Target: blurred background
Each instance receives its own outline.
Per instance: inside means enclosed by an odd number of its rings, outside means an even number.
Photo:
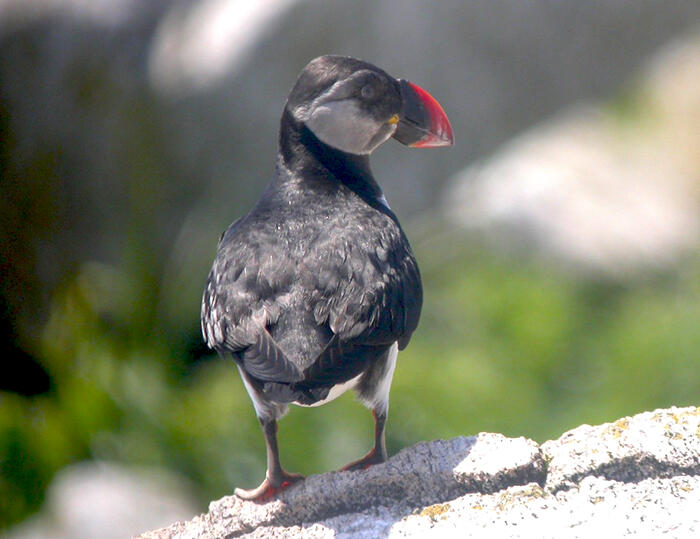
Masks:
[[[452,149],[419,151],[388,142],[373,157],[373,169],[412,243],[424,276],[425,302],[421,324],[395,372],[387,436],[390,454],[418,441],[492,431],[544,441],[583,423],[595,424],[654,408],[700,404],[700,3],[695,0],[562,0],[381,1],[261,0],[0,0],[0,247],[3,354],[0,375],[0,529],[12,537],[119,537],[190,517],[237,486],[255,487],[265,472],[264,443],[253,410],[234,366],[215,357],[202,343],[199,326],[200,296],[221,232],[259,198],[273,170],[278,123],[285,97],[302,66],[322,53],[358,56],[426,88],[440,101],[452,121],[458,144]],[[331,405],[311,410],[294,409],[279,427],[284,467],[307,475],[335,469],[364,454],[371,445],[373,423],[369,412],[347,395]]]

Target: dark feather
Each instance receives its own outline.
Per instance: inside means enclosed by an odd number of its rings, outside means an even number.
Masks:
[[[304,376],[297,366],[286,358],[284,353],[278,346],[267,331],[261,330],[257,335],[254,343],[243,349],[240,354],[242,366],[250,376],[262,381],[293,382],[303,380]]]

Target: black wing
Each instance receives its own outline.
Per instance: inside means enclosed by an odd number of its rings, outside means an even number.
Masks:
[[[275,323],[281,312],[281,306],[275,299],[281,289],[289,287],[290,271],[285,267],[285,258],[274,257],[273,250],[260,248],[264,243],[256,235],[247,231],[243,220],[239,220],[229,227],[220,240],[217,255],[209,275],[202,299],[201,323],[204,339],[208,346],[222,353],[231,352],[244,369],[253,377],[262,381],[294,382],[303,379],[302,371],[287,358],[267,330],[268,326]]]
[[[307,392],[352,378],[396,341],[403,350],[417,326],[422,303],[422,290],[419,271],[409,245],[394,217],[368,208],[368,212],[349,223],[340,219],[325,221],[321,227],[309,229],[309,246],[302,256],[295,259],[273,239],[260,224],[251,227],[244,219],[231,226],[223,236],[204,292],[202,308],[202,331],[207,344],[220,352],[231,352],[248,374],[273,388],[282,385],[292,401],[297,391]],[[328,338],[305,357],[288,357],[270,333],[275,327],[281,316],[291,316],[282,297],[293,299],[298,307],[312,313],[310,324],[325,328]],[[278,400],[285,391],[274,391]]]
[[[315,319],[318,324],[328,324],[334,337],[313,363],[303,371],[306,382],[328,383],[336,372],[340,378],[348,379],[357,370],[353,366],[371,359],[398,341],[400,350],[405,348],[418,324],[422,303],[422,288],[419,270],[407,239],[393,216],[379,211],[357,219],[352,226],[334,230],[330,226],[317,239],[306,275],[312,276],[308,288],[313,290],[312,301]]]

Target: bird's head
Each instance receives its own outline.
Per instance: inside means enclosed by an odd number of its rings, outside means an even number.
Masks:
[[[451,125],[441,106],[429,93],[416,85],[402,79],[395,79],[376,66],[354,58],[328,55],[317,58],[309,63],[301,72],[287,100],[286,109],[296,121],[303,124],[324,144],[351,154],[366,155],[391,137],[406,145],[413,147],[432,147],[453,145],[454,141]]]

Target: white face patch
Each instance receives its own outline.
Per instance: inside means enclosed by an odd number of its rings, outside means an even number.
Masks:
[[[385,122],[378,122],[364,113],[353,99],[343,99],[345,100],[329,101],[318,105],[309,111],[309,116],[306,122],[307,127],[323,142],[344,152],[361,155],[369,154],[378,146],[389,138],[396,129],[396,125],[391,125]]]

